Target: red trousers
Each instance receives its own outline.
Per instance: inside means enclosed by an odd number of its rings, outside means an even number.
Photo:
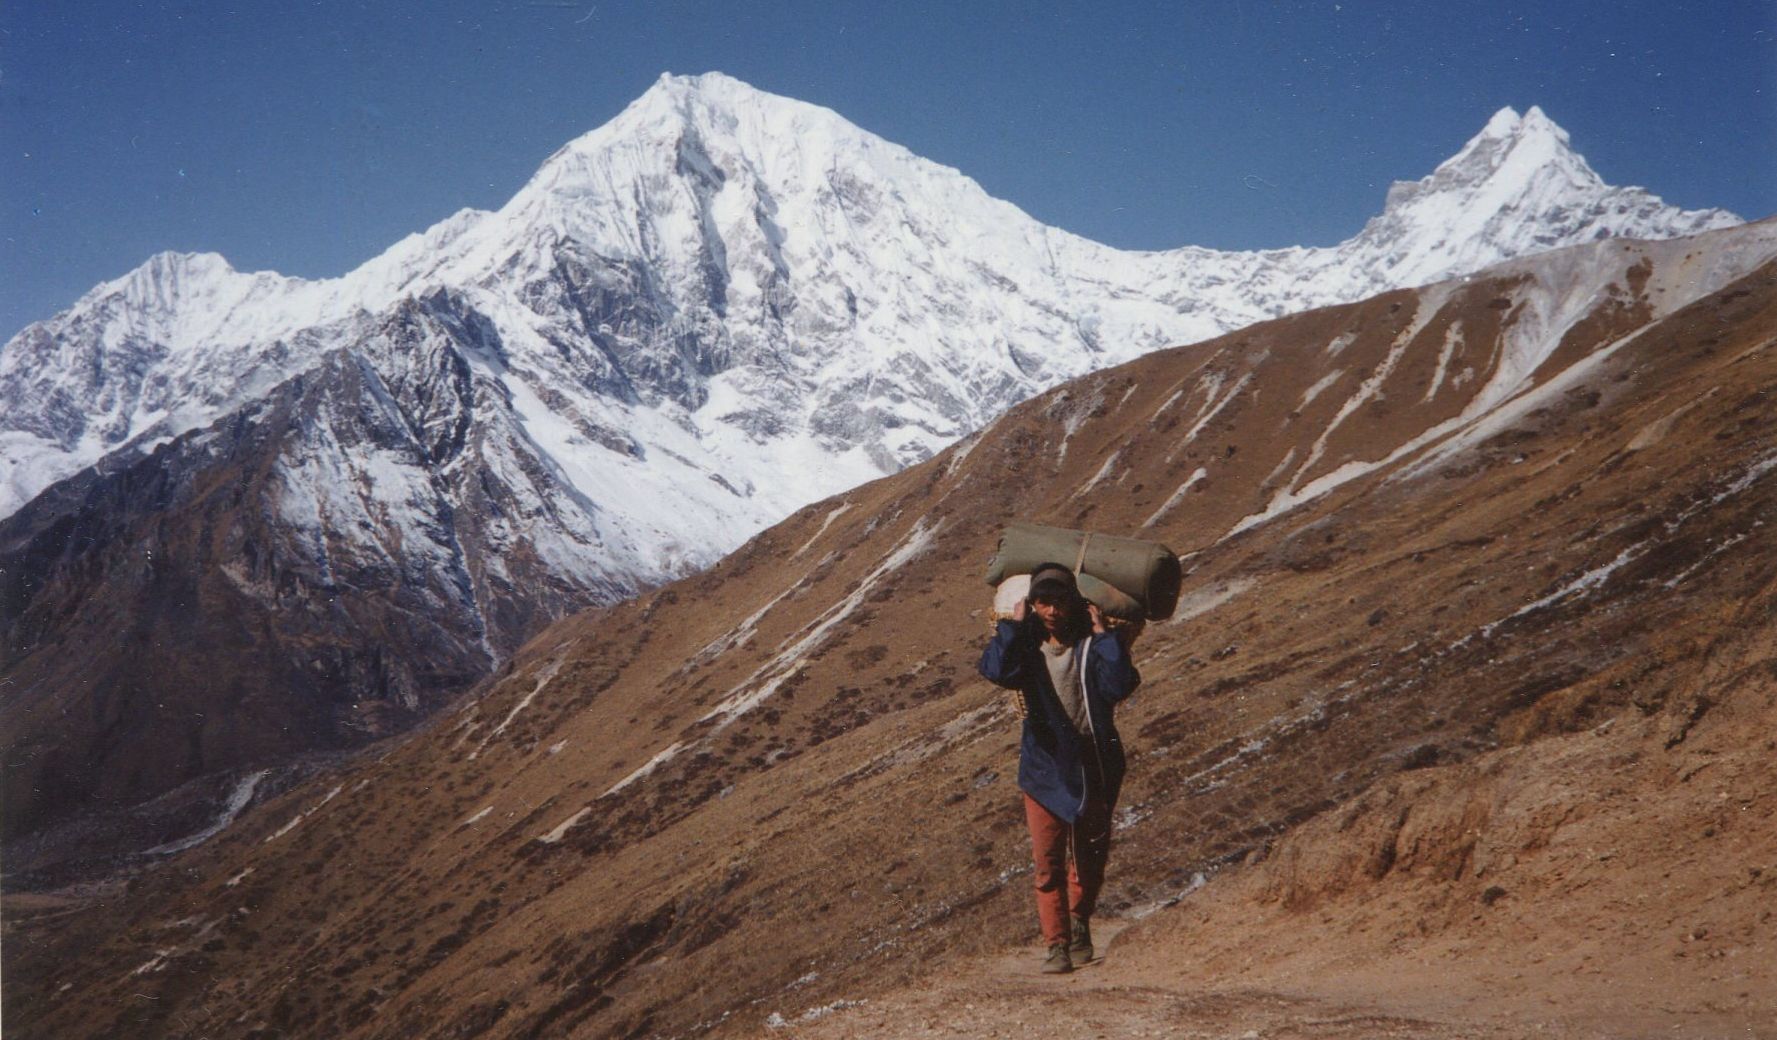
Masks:
[[[1086,803],[1072,826],[1054,815],[1026,793],[1023,798],[1034,858],[1034,881],[1038,915],[1045,943],[1049,945],[1070,940],[1069,914],[1086,918],[1092,915],[1103,881],[1110,848],[1111,822],[1109,808],[1097,790],[1089,790]]]

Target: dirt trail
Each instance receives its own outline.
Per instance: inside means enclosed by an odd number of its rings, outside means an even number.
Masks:
[[[1043,952],[1035,947],[968,959],[913,986],[855,1004],[780,1013],[761,1035],[806,1040],[906,1040],[928,1037],[1016,1038],[1061,1035],[1079,1038],[1166,1037],[1187,1040],[1379,1040],[1386,1038],[1489,1040],[1526,1035],[1520,1028],[1471,1020],[1440,1019],[1401,1008],[1303,993],[1207,987],[1124,956],[1115,940],[1128,923],[1105,920],[1098,929],[1097,941],[1110,944],[1100,958],[1066,976],[1044,976],[1037,971]],[[1548,1031],[1545,1024],[1535,1035],[1549,1037],[1589,1037],[1603,1034]]]
[[[1202,1040],[1634,1040],[1657,1037],[1704,1038],[1777,1038],[1777,1024],[1749,1024],[1744,1016],[1711,1017],[1675,1007],[1669,1014],[1616,1013],[1583,1000],[1562,998],[1558,980],[1538,979],[1493,1001],[1449,989],[1450,967],[1427,961],[1413,967],[1396,962],[1273,988],[1197,982],[1180,971],[1157,968],[1151,957],[1128,956],[1115,943],[1101,959],[1064,977],[1039,974],[1042,951],[1036,947],[964,960],[913,985],[875,997],[779,1012],[756,1036],[802,1040],[912,1040],[931,1037],[1016,1038],[1062,1035],[1095,1040],[1156,1037]],[[1123,930],[1106,921],[1106,935]]]

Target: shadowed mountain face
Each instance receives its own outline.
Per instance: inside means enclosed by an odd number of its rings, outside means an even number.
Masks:
[[[1691,733],[1773,691],[1768,670],[1724,665],[1772,633],[1773,562],[1761,539],[1777,507],[1777,239],[1768,223],[1673,243],[1599,243],[1493,269],[1485,276],[1294,316],[1086,377],[1025,403],[934,460],[795,513],[700,576],[552,625],[477,697],[422,729],[249,812],[214,838],[89,909],[12,898],[8,912],[9,1008],[23,1035],[501,1037],[741,1034],[771,1014],[867,997],[956,956],[1031,939],[1027,845],[1015,798],[1016,720],[973,667],[988,632],[981,572],[1002,526],[1012,518],[1149,536],[1188,554],[1185,596],[1174,620],[1149,627],[1136,648],[1145,684],[1118,718],[1131,755],[1105,912],[1149,919],[1150,950],[1190,941],[1165,927],[1206,897],[1186,894],[1207,874],[1212,894],[1254,870],[1275,871],[1252,898],[1287,916],[1330,896],[1354,853],[1315,860],[1343,810],[1380,834],[1366,878],[1462,856],[1463,828],[1386,828],[1423,786],[1511,756],[1522,772],[1568,735],[1613,726],[1652,734],[1644,755],[1684,754]],[[1491,878],[1543,863],[1530,839]],[[1576,776],[1575,797],[1606,797],[1606,776]],[[1664,894],[1679,909],[1711,894],[1681,885]],[[1686,986],[1695,963],[1676,963],[1661,985]],[[1245,867],[1275,847],[1286,866]]]
[[[5,836],[10,840],[98,809],[100,816],[13,848],[12,874],[52,866],[60,859],[149,847],[192,832],[226,795],[221,781],[318,751],[335,751],[405,728],[478,679],[550,619],[583,602],[590,588],[614,599],[634,585],[590,567],[565,575],[548,563],[548,539],[513,523],[517,516],[575,508],[545,474],[514,464],[513,444],[526,438],[494,384],[465,359],[490,348],[442,295],[407,306],[355,344],[215,426],[177,438],[144,458],[126,456],[57,485],[0,526],[1,664],[10,683],[0,711],[7,734]],[[175,791],[142,813],[138,802]]]

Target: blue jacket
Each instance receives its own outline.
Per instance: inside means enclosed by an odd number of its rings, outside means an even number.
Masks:
[[[1114,706],[1134,692],[1141,680],[1117,636],[1088,634],[1075,647],[1091,731],[1097,752],[1096,765],[1083,753],[1080,738],[1056,694],[1039,645],[1045,635],[1039,625],[1002,619],[978,666],[982,676],[998,685],[1023,691],[1027,710],[1023,727],[1018,781],[1020,788],[1056,816],[1071,824],[1078,816],[1086,798],[1088,768],[1103,772],[1096,780],[1108,805],[1115,806],[1125,769],[1125,754],[1113,721]]]

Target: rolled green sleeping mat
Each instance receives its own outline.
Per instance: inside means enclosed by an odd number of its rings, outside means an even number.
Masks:
[[[990,563],[985,580],[996,587],[1008,576],[1025,573],[1046,562],[1056,562],[1073,569],[1080,580],[1081,592],[1110,614],[1113,608],[1088,593],[1088,579],[1095,579],[1128,597],[1151,620],[1163,620],[1171,616],[1179,598],[1182,574],[1178,557],[1166,546],[1151,542],[1020,522],[1010,525],[1002,535],[996,555]]]
[[[1119,622],[1138,623],[1147,620],[1147,613],[1134,599],[1112,586],[1088,574],[1078,576],[1077,586],[1082,596],[1099,607],[1108,618]],[[1030,583],[1028,574],[1016,574],[1006,578],[997,588],[992,616],[992,621],[1012,617],[1016,603],[1028,597]]]

